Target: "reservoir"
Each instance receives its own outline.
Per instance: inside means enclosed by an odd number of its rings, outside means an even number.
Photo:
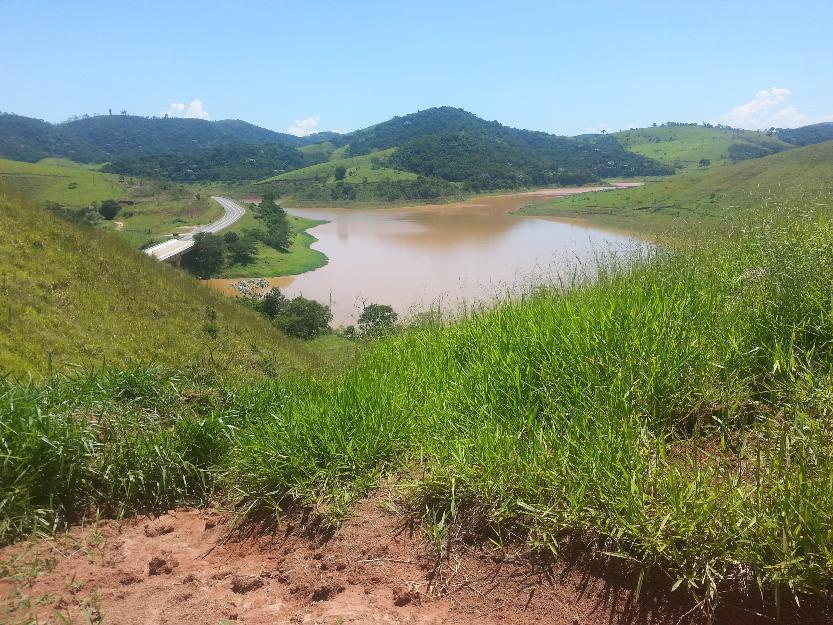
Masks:
[[[290,214],[328,222],[307,231],[319,240],[311,246],[327,255],[329,262],[323,267],[300,275],[268,278],[268,285],[278,287],[288,296],[300,295],[332,306],[334,327],[354,324],[364,305],[372,303],[391,304],[402,319],[431,308],[447,312],[492,301],[533,285],[552,283],[579,265],[591,269],[595,256],[634,245],[634,239],[618,233],[608,232],[543,217],[516,216],[509,213],[521,207],[565,195],[587,192],[609,192],[595,186],[478,197],[464,202],[388,209],[286,208]],[[214,287],[233,294],[233,284],[240,280],[209,280]]]

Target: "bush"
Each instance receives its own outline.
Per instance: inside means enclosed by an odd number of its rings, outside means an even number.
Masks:
[[[223,267],[225,260],[225,245],[222,237],[209,233],[199,233],[194,236],[195,245],[182,256],[182,265],[190,272],[200,278],[205,279],[216,275]]]
[[[98,207],[98,212],[107,220],[112,220],[118,213],[120,209],[120,204],[115,200],[109,199],[101,202]]]
[[[370,304],[365,306],[358,320],[359,329],[362,335],[368,337],[377,337],[392,330],[397,320],[397,315],[390,305],[378,304]]]
[[[314,301],[299,296],[292,299],[287,299],[278,288],[273,288],[260,300],[253,303],[254,308],[272,319],[280,329],[290,336],[303,339],[310,339],[330,331],[329,323],[333,317],[329,307]]]

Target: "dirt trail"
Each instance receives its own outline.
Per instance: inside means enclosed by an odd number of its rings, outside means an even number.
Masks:
[[[62,538],[20,544],[0,550],[0,623],[95,623],[127,625],[197,624],[385,624],[389,625],[486,624],[608,625],[677,623],[693,625],[704,621],[681,592],[671,597],[663,590],[652,593],[648,582],[639,601],[633,593],[637,578],[608,567],[532,566],[529,559],[508,553],[458,547],[448,559],[437,558],[420,529],[409,529],[382,496],[360,503],[355,514],[332,537],[311,531],[298,521],[281,523],[273,534],[222,541],[229,528],[229,517],[216,511],[178,510],[154,519],[144,517],[122,522],[109,521],[77,529]],[[770,623],[770,619],[757,620],[750,611],[733,608],[717,619],[718,623]]]

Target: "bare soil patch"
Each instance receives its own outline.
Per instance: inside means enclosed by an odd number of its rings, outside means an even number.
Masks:
[[[438,557],[421,532],[389,508],[384,497],[379,494],[359,505],[353,517],[334,533],[325,533],[297,518],[272,524],[269,531],[230,534],[232,516],[212,510],[179,509],[157,518],[136,518],[121,522],[108,521],[77,528],[61,538],[20,543],[0,550],[0,623],[204,624],[334,624],[338,623],[559,625],[698,624],[707,622],[684,592],[669,593],[667,580],[646,579],[639,597],[636,593],[638,575],[612,562],[581,563],[575,557],[568,562],[540,563],[523,554],[460,545],[447,557]],[[714,622],[729,624],[773,623],[774,613],[762,614],[763,607],[729,601]],[[827,610],[805,606],[803,614],[782,614],[781,623],[833,623]]]

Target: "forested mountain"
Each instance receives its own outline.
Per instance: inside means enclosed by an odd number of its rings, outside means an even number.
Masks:
[[[379,159],[378,167],[409,172],[431,179],[460,184],[457,192],[517,188],[553,184],[577,184],[595,181],[603,177],[658,175],[674,173],[672,168],[624,149],[615,139],[599,135],[567,138],[540,132],[511,128],[494,121],[486,121],[464,110],[448,107],[439,107],[400,117],[331,140],[332,144],[341,146],[342,155],[355,157],[391,149],[395,151]],[[333,200],[353,195],[343,184],[334,190]],[[370,180],[366,184],[379,184]]]
[[[239,143],[190,152],[173,153],[115,160],[105,167],[103,171],[147,178],[162,178],[180,182],[197,181],[206,181],[257,180],[303,167],[316,161],[300,152],[296,147],[283,144],[257,145]]]
[[[833,140],[833,122],[826,122],[793,129],[777,129],[778,138],[788,143],[799,146],[805,146]]]
[[[470,130],[430,135],[407,142],[396,151],[388,161],[390,166],[449,181],[463,183],[470,191],[554,184],[580,184],[608,177],[659,175],[674,173],[671,168],[645,157],[627,151],[613,137],[591,136],[569,138],[505,128],[508,132],[488,133],[476,130]]]
[[[575,180],[588,181],[603,176],[654,175],[674,173],[669,168],[650,159],[628,152],[616,141],[600,135],[566,137],[535,131],[512,128],[495,121],[486,121],[464,110],[450,107],[437,107],[400,117],[339,137],[334,143],[346,144],[350,156],[393,147],[400,148],[389,160],[393,166],[426,175],[485,188],[509,185],[546,184]]]
[[[60,127],[41,120],[8,113],[0,113],[0,157],[18,161],[34,162],[47,157],[62,157],[81,162],[90,162],[104,160],[103,152],[85,141],[69,135]]]
[[[83,118],[58,124],[11,114],[0,114],[0,157],[31,162],[50,156],[64,157],[80,162],[102,162],[148,155],[192,153],[208,149],[243,143],[264,145],[279,144],[296,147],[331,138],[333,133],[322,133],[323,137],[300,137],[271,131],[240,120],[211,121],[196,119],[170,118],[152,118],[124,115],[102,115]]]
[[[174,153],[192,153],[200,150],[238,143],[303,145],[306,141],[292,135],[278,133],[238,120],[209,121],[198,119],[168,118],[151,118],[123,115],[101,115],[68,122],[57,125],[64,133],[82,142],[96,146],[105,154],[108,160],[141,156]]]

